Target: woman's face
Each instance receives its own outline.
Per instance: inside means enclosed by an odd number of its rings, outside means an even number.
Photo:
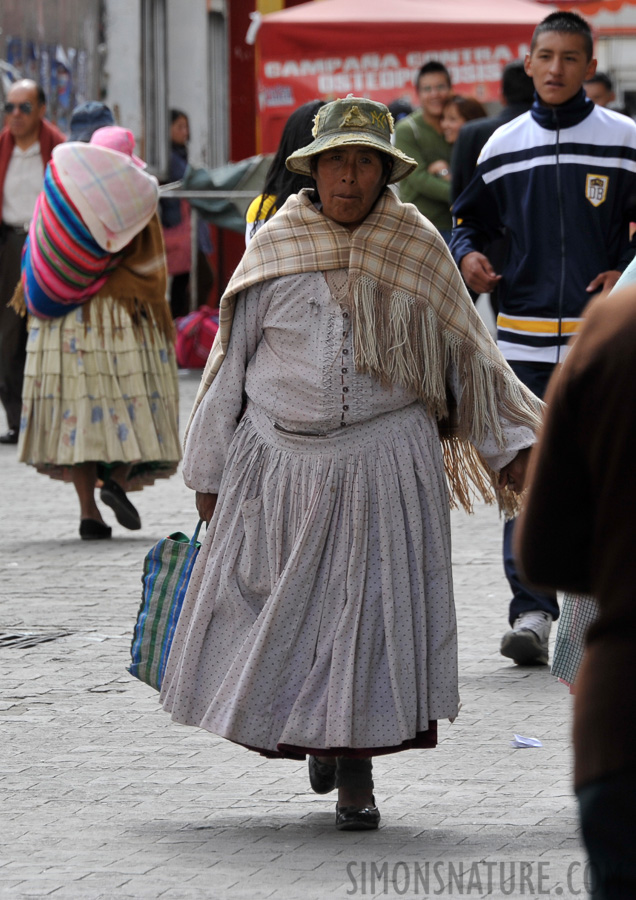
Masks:
[[[452,144],[456,141],[460,130],[466,121],[460,114],[458,109],[455,103],[449,103],[444,109],[440,125],[442,130],[443,135],[448,144]]]
[[[321,200],[324,214],[334,221],[352,230],[360,224],[368,215],[385,185],[385,177],[380,153],[374,149],[359,145],[350,145],[329,150],[319,155],[313,174]]]
[[[187,118],[183,116],[179,116],[170,126],[170,138],[173,143],[182,146],[188,143],[189,137],[189,126]]]

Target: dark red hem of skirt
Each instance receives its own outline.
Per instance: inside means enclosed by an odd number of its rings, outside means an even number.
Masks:
[[[283,758],[297,760],[305,760],[306,755],[319,756],[335,756],[353,758],[365,758],[386,755],[412,749],[434,749],[437,745],[437,720],[429,720],[428,730],[416,733],[415,738],[404,741],[400,745],[372,748],[308,748],[285,744],[278,744],[276,752],[242,744],[247,749],[258,753],[267,758],[278,759]]]

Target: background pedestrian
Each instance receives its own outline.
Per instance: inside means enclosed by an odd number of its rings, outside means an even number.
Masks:
[[[437,61],[430,61],[421,68],[414,82],[421,108],[397,122],[395,130],[395,146],[417,162],[417,169],[402,181],[399,190],[402,202],[411,202],[440,232],[447,241],[450,237],[452,222],[450,207],[450,183],[429,172],[429,165],[443,159],[450,169],[451,147],[444,138],[441,127],[441,120],[445,103],[451,92],[451,81],[449,72],[443,64]]]
[[[295,151],[311,142],[315,118],[318,111],[325,103],[320,100],[314,100],[302,105],[290,115],[285,125],[279,146],[267,173],[263,192],[252,201],[246,215],[246,245],[265,222],[269,220],[291,195],[299,192],[302,188],[312,186],[312,181],[309,177],[289,171],[285,164],[287,158]]]
[[[475,176],[453,205],[456,222],[450,249],[469,287],[479,294],[499,286],[498,345],[517,376],[541,398],[555,365],[566,357],[568,340],[577,333],[586,304],[594,292],[612,287],[633,257],[636,244],[630,243],[629,228],[636,204],[636,172],[633,165],[633,149],[636,144],[636,124],[622,115],[594,105],[587,97],[582,84],[596,72],[591,31],[586,21],[574,12],[551,13],[536,27],[524,68],[535,84],[536,97],[531,110],[496,131],[482,150]],[[509,610],[510,630],[503,635],[500,653],[522,664],[547,664],[550,627],[559,612],[556,596],[527,588],[517,575],[512,546],[513,521],[504,526],[504,567],[513,594]],[[486,244],[506,232],[509,237],[505,260],[499,273],[483,251]]]
[[[23,377],[26,354],[27,329],[26,320],[8,306],[20,278],[20,263],[22,251],[37,198],[43,186],[44,169],[50,158],[53,148],[66,140],[65,136],[46,119],[46,98],[42,89],[33,81],[25,79],[15,82],[9,89],[4,107],[5,125],[0,134],[0,395],[7,416],[8,430],[0,438],[1,444],[17,444],[19,436]]]
[[[101,501],[112,508],[120,525],[133,531],[141,528],[140,516],[126,494],[174,473],[181,455],[178,428],[178,387],[173,345],[173,327],[165,297],[166,272],[157,208],[158,188],[156,180],[142,171],[143,163],[133,156],[134,138],[125,128],[109,127],[96,130],[89,143],[68,144],[57,149],[48,168],[45,193],[38,203],[51,214],[35,220],[28,241],[38,245],[25,253],[22,284],[30,312],[31,290],[51,283],[46,261],[58,262],[53,271],[65,271],[70,256],[76,269],[90,254],[109,247],[113,255],[106,277],[100,268],[100,289],[86,301],[67,305],[62,295],[57,312],[47,307],[48,319],[36,314],[29,316],[29,335],[18,458],[43,474],[73,482],[80,505],[80,537],[85,541],[111,538],[111,529],[104,521],[95,499],[96,486],[101,482]],[[61,221],[41,247],[36,237],[46,233],[47,224],[56,210],[63,210]],[[107,182],[110,198],[118,197],[117,214],[112,217],[110,204],[104,205],[102,191],[93,187]],[[59,247],[54,239],[65,225],[64,240]]]

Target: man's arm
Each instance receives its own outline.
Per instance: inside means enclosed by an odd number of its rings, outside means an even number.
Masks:
[[[636,230],[634,230],[628,247],[622,255],[617,266],[621,273],[629,266],[636,257]],[[631,223],[636,221],[636,198],[633,198],[633,201],[630,206],[629,222]]]
[[[636,229],[631,237],[630,242],[628,246],[622,255],[615,270],[610,270],[600,273],[591,281],[586,290],[590,293],[594,293],[602,291],[609,291],[613,289],[621,276],[636,258]],[[636,221],[636,207],[631,207],[629,217],[629,222]],[[625,227],[629,227],[627,221]]]
[[[483,252],[484,245],[501,233],[502,228],[495,199],[484,181],[478,168],[467,187],[455,201],[453,208],[455,226],[450,244],[450,250],[466,282],[471,289],[479,293],[491,291],[502,277],[496,272]]]

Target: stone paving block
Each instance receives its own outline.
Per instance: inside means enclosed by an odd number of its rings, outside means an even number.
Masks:
[[[16,897],[20,886],[24,884],[23,880],[19,879],[8,879],[2,878],[0,881],[0,897]]]

